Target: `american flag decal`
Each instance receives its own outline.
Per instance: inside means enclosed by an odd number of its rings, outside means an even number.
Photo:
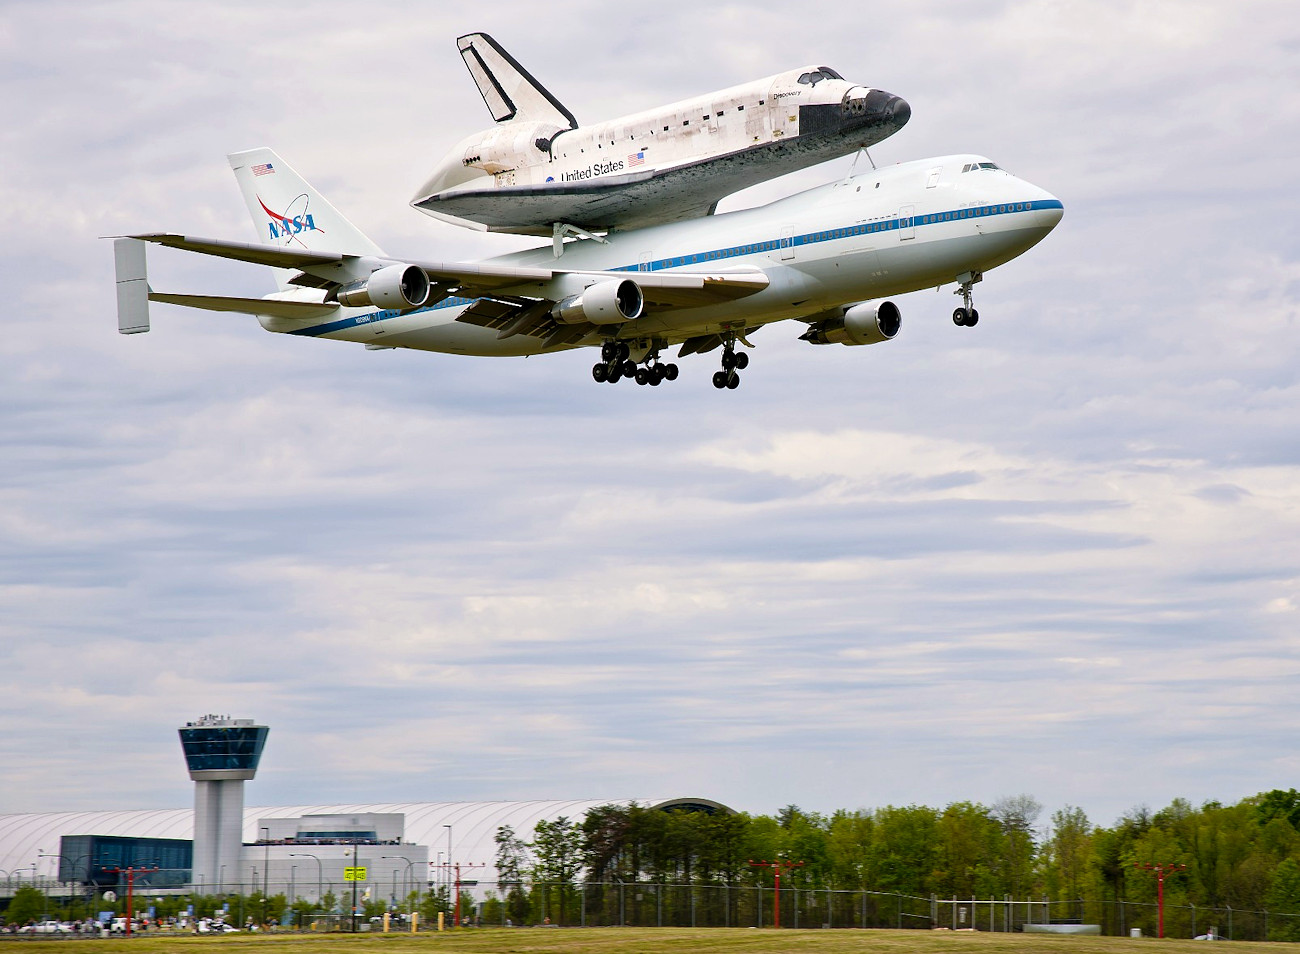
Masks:
[[[640,152],[628,156],[628,163],[629,167],[644,164],[644,151],[638,151]]]
[[[268,174],[273,174],[275,171],[271,163],[266,163],[253,166],[252,169],[253,176],[262,176]]]

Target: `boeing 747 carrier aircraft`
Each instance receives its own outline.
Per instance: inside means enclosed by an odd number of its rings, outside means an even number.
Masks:
[[[159,232],[119,238],[115,243],[119,330],[126,334],[149,331],[149,301],[255,315],[266,331],[360,343],[371,349],[404,348],[469,355],[521,356],[589,346],[601,349],[591,373],[596,381],[655,385],[678,378],[678,366],[663,359],[670,346],[681,356],[721,349],[721,366],[712,377],[716,388],[735,388],[749,359],[750,336],[769,323],[797,321],[800,338],[812,344],[868,345],[893,339],[901,327],[901,311],[889,296],[955,283],[962,302],[952,315],[956,325],[973,326],[980,318],[972,303],[972,287],[986,272],[1025,253],[1053,229],[1064,213],[1059,199],[977,155],[945,156],[862,172],[761,207],[565,242],[557,259],[550,245],[475,262],[442,262],[388,256],[360,232],[276,154],[265,147],[228,157],[260,238],[258,245]],[[156,292],[149,286],[144,262],[147,242],[274,268],[280,290],[264,299]]]
[[[497,126],[464,139],[442,160],[411,202],[418,210],[459,225],[493,231],[555,236],[634,228],[710,214],[722,197],[757,183],[851,153],[890,137],[908,121],[911,107],[898,96],[847,81],[831,67],[813,65],[582,128],[572,114],[489,35],[478,33],[458,38],[457,46]]]

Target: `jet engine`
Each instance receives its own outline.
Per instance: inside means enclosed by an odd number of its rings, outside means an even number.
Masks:
[[[559,323],[574,324],[586,322],[595,324],[621,323],[639,318],[644,310],[644,298],[640,287],[630,279],[602,281],[587,287],[581,294],[561,301],[553,311],[553,316]]]
[[[842,317],[824,320],[812,326],[801,338],[817,345],[838,343],[851,346],[872,344],[893,339],[901,328],[901,310],[891,301],[878,302],[863,302],[846,309]]]
[[[365,279],[340,286],[335,294],[339,303],[346,306],[371,306],[402,311],[421,307],[429,297],[430,282],[425,271],[416,265],[392,264],[377,269]]]

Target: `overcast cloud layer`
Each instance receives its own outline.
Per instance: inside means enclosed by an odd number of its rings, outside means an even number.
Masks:
[[[6,303],[0,353],[0,812],[186,806],[191,798],[174,727],[207,711],[252,717],[273,727],[250,803],[693,795],[764,813],[790,802],[820,810],[1033,793],[1050,808],[1075,803],[1103,824],[1137,803],[1222,799],[1298,784],[1300,719],[1300,389],[1298,385],[1300,21],[1290,0],[864,4],[543,4],[508,1],[481,8],[439,3],[0,3],[0,236]],[[683,379],[658,389],[594,385],[587,352],[520,361],[405,353],[264,334],[253,319],[155,306],[151,335],[116,335],[110,234],[163,230],[247,240],[253,236],[224,154],[269,144],[385,248],[429,259],[476,258],[528,244],[436,223],[406,205],[436,160],[489,118],[453,47],[456,35],[489,31],[584,121],[596,121],[815,61],[909,100],[911,124],[872,152],[877,163],[975,151],[1063,198],[1067,216],[1043,244],[978,285],[979,328],[954,328],[950,289],[903,296],[904,333],[876,348],[806,347],[793,325],[765,328],[740,391],[712,390],[713,356],[682,361]],[[261,295],[273,289],[264,270],[153,250],[150,280],[159,289]],[[844,174],[848,158],[729,200],[749,205]]]

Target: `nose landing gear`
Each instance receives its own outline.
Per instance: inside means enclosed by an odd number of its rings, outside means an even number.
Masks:
[[[958,326],[973,327],[979,322],[979,313],[973,306],[972,286],[982,280],[982,272],[968,272],[959,277],[959,288],[953,293],[960,295],[963,301],[963,306],[953,310],[953,323]]]

